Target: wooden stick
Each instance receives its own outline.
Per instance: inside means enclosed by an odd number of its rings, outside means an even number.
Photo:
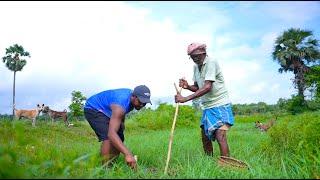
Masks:
[[[178,89],[176,83],[174,83],[174,84],[176,91],[177,94],[181,93],[182,88],[181,87],[180,92]]]
[[[174,117],[171,131],[169,143],[168,152],[166,164],[164,174],[167,174],[168,166],[171,154],[171,150],[173,139],[173,135],[175,126],[178,113],[178,111],[179,103],[176,103],[176,108]],[[174,84],[177,94],[180,94],[182,90],[182,86],[179,91],[175,83]]]

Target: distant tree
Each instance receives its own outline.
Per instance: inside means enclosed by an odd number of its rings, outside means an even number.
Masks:
[[[283,98],[280,98],[277,102],[277,106],[281,109],[288,109],[288,100]]]
[[[239,115],[240,114],[239,105],[235,104],[234,103],[232,107],[233,115]]]
[[[304,112],[308,110],[307,103],[306,101],[303,101],[302,96],[296,95],[292,95],[291,99],[288,100],[288,104],[287,108],[289,108],[286,110],[292,114],[296,114]],[[302,101],[302,105],[301,103]]]
[[[257,106],[256,104],[257,110],[258,113],[263,113],[268,111],[268,105],[264,102],[258,102]]]
[[[290,71],[294,73],[294,78],[293,83],[298,90],[298,96],[301,96],[301,98],[304,102],[304,90],[306,89],[305,80],[305,73],[310,69],[307,65],[319,62],[320,56],[319,47],[319,43],[317,39],[313,38],[313,34],[312,31],[290,28],[277,38],[275,42],[274,50],[272,54],[273,60],[277,61],[280,64],[279,73]]]
[[[306,75],[306,86],[311,88],[309,90],[313,92],[312,98],[313,96],[316,101],[320,102],[320,65],[315,65],[310,68],[310,70]]]
[[[84,112],[83,111],[84,102],[82,102],[86,100],[86,97],[82,95],[83,94],[79,91],[72,91],[72,102],[69,106],[69,108],[71,112],[72,115],[77,118],[81,116],[83,116]]]
[[[27,62],[26,60],[21,58],[25,56],[30,57],[30,53],[26,51],[25,51],[23,47],[17,44],[13,44],[15,45],[8,47],[10,48],[6,48],[6,56],[2,57],[3,61],[8,69],[14,72],[13,87],[13,97],[12,116],[13,114],[12,118],[14,117],[15,99],[15,86],[16,72],[18,71],[22,71],[23,67],[25,66]]]

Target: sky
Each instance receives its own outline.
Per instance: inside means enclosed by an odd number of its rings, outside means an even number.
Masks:
[[[279,98],[289,98],[296,93],[291,81],[293,73],[277,73],[280,65],[272,59],[273,46],[276,38],[289,28],[299,28],[312,31],[315,38],[320,40],[320,2],[314,1],[276,1],[272,2],[232,1],[202,1],[175,2],[161,1],[157,2],[139,1],[128,2],[124,1],[109,2],[97,1],[74,1],[20,2],[0,1],[0,57],[5,56],[5,49],[15,44],[22,45],[31,55],[22,71],[17,72],[16,79],[16,108],[21,109],[30,109],[35,108],[37,104],[45,104],[58,111],[68,108],[71,102],[71,94],[73,90],[80,91],[87,98],[97,93],[108,89],[123,88],[133,88],[138,85],[145,84],[151,89],[152,108],[161,103],[174,104],[174,98],[175,92],[174,83],[178,83],[179,78],[185,77],[189,84],[193,84],[192,79],[194,62],[187,56],[187,46],[193,42],[206,43],[208,56],[217,60],[222,70],[232,104],[243,104],[263,102],[270,104],[276,104]],[[5,65],[1,60],[0,69],[0,114],[12,113],[12,104],[13,72],[7,69]],[[181,94],[186,96],[192,93],[184,89]]]

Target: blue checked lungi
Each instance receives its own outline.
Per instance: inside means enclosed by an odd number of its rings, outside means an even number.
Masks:
[[[215,131],[221,127],[222,125],[226,124],[230,126],[233,126],[234,122],[234,117],[232,112],[232,108],[231,104],[228,104],[220,106],[216,107],[213,107],[209,109],[205,109],[203,110],[203,114],[201,119],[201,123],[200,127],[203,126],[205,134],[210,140],[213,140]]]

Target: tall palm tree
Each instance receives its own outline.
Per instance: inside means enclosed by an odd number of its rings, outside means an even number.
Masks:
[[[275,42],[274,50],[272,54],[273,60],[277,61],[280,64],[279,73],[290,71],[294,72],[294,78],[293,83],[298,90],[298,96],[300,96],[304,99],[304,90],[306,89],[305,82],[305,74],[309,69],[309,65],[315,64],[315,63],[319,62],[320,58],[319,43],[317,39],[314,39],[312,31],[290,28],[277,38]]]
[[[13,91],[13,101],[12,114],[13,114],[12,118],[14,117],[15,99],[15,86],[16,72],[18,71],[22,71],[23,67],[25,66],[27,62],[25,59],[22,59],[20,58],[25,56],[30,57],[30,56],[29,52],[25,51],[23,47],[17,44],[13,44],[15,45],[8,47],[10,48],[6,48],[6,56],[5,56],[2,58],[4,63],[5,63],[7,68],[12,71],[14,72]]]

